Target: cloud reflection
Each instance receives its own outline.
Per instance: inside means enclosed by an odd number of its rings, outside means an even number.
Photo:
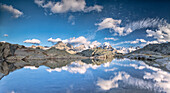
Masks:
[[[34,70],[38,69],[38,67],[32,66],[24,66],[24,68]]]
[[[170,93],[170,73],[169,73],[158,68],[154,67],[148,65],[143,62],[139,62],[136,64],[135,62],[127,64],[123,63],[127,60],[120,60],[118,63],[117,61],[115,62],[112,61],[111,64],[123,67],[132,67],[136,69],[142,70],[144,71],[143,74],[142,78],[139,78],[133,77],[129,74],[128,73],[123,71],[117,72],[115,72],[113,76],[111,76],[109,80],[105,79],[99,78],[97,82],[97,86],[98,86],[103,90],[111,90],[109,89],[115,88],[122,87],[122,83],[121,85],[122,82],[124,86],[132,86],[141,89],[145,89],[156,92],[165,92]],[[114,68],[112,69],[105,69],[105,72],[112,71],[119,68]],[[148,69],[152,70],[148,72],[147,70],[145,71],[144,69]],[[119,62],[121,61],[122,61],[123,62]]]
[[[136,87],[140,89],[147,89],[153,91],[151,90],[157,91],[161,91],[160,88],[161,90],[160,86],[157,85],[150,81],[146,81],[142,79],[135,78],[128,74],[128,73],[121,71],[123,72],[116,72],[114,77],[108,80],[106,80],[99,78],[97,82],[97,86],[98,86],[103,90],[109,90],[113,88],[115,88],[122,87],[120,83],[123,82],[123,85],[126,86],[132,86]]]
[[[90,68],[95,69],[101,66],[91,64],[87,64],[80,61],[75,61],[77,62],[73,62],[69,65],[64,66],[64,67],[52,69],[45,69],[49,72],[55,71],[60,72],[64,70],[69,72],[72,73],[78,73],[82,74],[86,73],[87,69]]]

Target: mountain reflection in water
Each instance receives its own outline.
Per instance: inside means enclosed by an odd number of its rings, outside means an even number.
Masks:
[[[170,73],[154,67],[148,65],[141,61],[137,61],[126,59],[100,60],[92,60],[88,59],[75,61],[76,60],[66,60],[62,59],[60,60],[35,61],[27,62],[1,62],[0,65],[0,93],[37,93],[55,93],[53,92],[61,93],[65,92],[72,93],[88,93],[101,92],[99,93],[108,92],[114,93],[121,92],[128,92],[132,93],[141,92],[165,92],[170,93]]]

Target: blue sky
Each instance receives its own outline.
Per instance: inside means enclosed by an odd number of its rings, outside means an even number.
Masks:
[[[0,41],[4,41],[12,43],[23,44],[21,45],[32,46],[28,43],[36,43],[31,41],[32,39],[36,39],[40,41],[40,45],[47,46],[51,46],[54,41],[58,38],[62,40],[67,40],[67,42],[72,43],[92,44],[93,41],[96,41],[102,44],[106,42],[110,43],[113,47],[123,46],[127,47],[140,45],[141,46],[151,43],[155,43],[170,42],[170,12],[167,11],[170,10],[170,1],[166,0],[50,0],[52,1],[46,0],[1,0],[0,3],[1,8],[0,11]],[[49,38],[52,38],[51,42],[47,42]],[[23,42],[30,39],[30,42],[25,43]],[[85,38],[78,38],[82,36]]]

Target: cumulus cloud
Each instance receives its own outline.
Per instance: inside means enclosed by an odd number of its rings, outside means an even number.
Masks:
[[[19,16],[23,15],[23,12],[22,12],[17,9],[13,8],[13,6],[11,5],[1,4],[0,7],[5,10],[13,14],[13,17],[16,18],[21,17]]]
[[[8,37],[8,34],[4,34],[4,37]]]
[[[95,46],[98,46],[102,43],[95,41],[92,42],[87,40],[84,36],[81,36],[76,38],[75,37],[67,39],[62,40],[62,39],[59,38],[55,39],[49,38],[48,41],[54,43],[59,42],[57,41],[62,41],[64,43],[69,43],[74,45],[77,46],[84,44],[87,48],[88,47],[90,46],[91,48]]]
[[[167,24],[163,26],[159,26],[158,30],[154,31],[150,30],[146,30],[147,34],[148,37],[152,37],[156,39],[157,39],[158,42],[170,42],[170,24],[167,23]]]
[[[82,12],[80,11],[85,12],[96,11],[100,12],[103,8],[103,7],[99,5],[96,5],[88,7],[87,8],[85,0],[63,0],[56,2],[48,1],[46,4],[45,0],[34,0],[35,3],[41,7],[45,8],[49,8],[51,11],[51,12],[55,13],[59,13],[74,12]]]
[[[113,35],[118,35],[123,36],[127,34],[125,32],[124,34],[125,27],[120,27],[120,23],[121,25],[122,20],[116,20],[112,18],[106,18],[100,23],[96,24],[94,24],[98,26],[98,30],[107,29],[113,29],[115,34]],[[126,30],[130,33],[131,32],[132,32],[130,28]],[[111,33],[113,32],[111,31],[110,31]]]
[[[115,41],[119,39],[115,38],[106,38],[105,36],[104,40],[111,40]]]
[[[94,41],[90,44],[91,49],[92,48],[95,46],[100,46],[102,44],[100,42]]]
[[[90,44],[90,40],[89,42],[85,37],[81,36],[77,38],[74,37],[69,39],[69,43],[76,44],[80,44],[89,45]]]
[[[38,44],[42,43],[39,41],[41,40],[35,39],[29,39],[22,42],[26,43],[37,44]]]
[[[49,38],[48,41],[54,43],[56,43],[63,40],[59,39],[61,38],[53,39],[53,38]]]

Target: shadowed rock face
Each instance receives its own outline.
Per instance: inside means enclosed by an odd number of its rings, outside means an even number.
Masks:
[[[14,56],[16,48],[17,49],[24,48],[26,47],[21,45],[15,44],[13,44],[0,42],[0,60],[2,60],[10,56]]]

